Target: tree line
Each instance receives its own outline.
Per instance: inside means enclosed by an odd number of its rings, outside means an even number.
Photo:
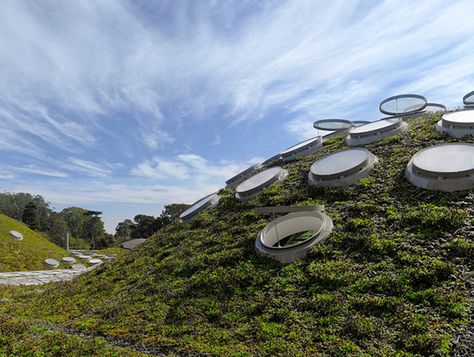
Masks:
[[[127,219],[117,225],[115,234],[110,234],[105,231],[101,216],[102,212],[90,210],[78,207],[68,207],[59,212],[55,212],[41,195],[32,195],[28,193],[0,193],[0,212],[24,223],[34,230],[45,233],[53,243],[64,247],[66,231],[70,234],[70,248],[79,249],[99,249],[108,247],[125,240],[133,238],[147,238],[164,226],[179,221],[179,215],[190,205],[182,204],[174,204],[166,205],[158,217],[140,214],[136,215],[133,220]]]

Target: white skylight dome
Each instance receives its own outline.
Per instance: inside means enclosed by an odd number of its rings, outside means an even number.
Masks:
[[[59,262],[55,259],[51,258],[49,258],[44,261],[44,265],[49,268],[57,268],[59,266]]]
[[[467,135],[471,135],[474,136],[474,110],[464,110],[455,112],[447,113],[443,115],[441,120],[436,124],[436,129],[442,133],[446,133],[452,137],[461,138]]]
[[[394,117],[390,118],[386,118],[353,128],[349,132],[349,134],[346,139],[347,144],[351,146],[355,146],[369,144],[397,134],[405,132],[407,130],[408,124],[404,122],[400,117]]]
[[[331,131],[337,131],[350,129],[353,125],[352,121],[344,119],[321,119],[323,120],[318,120],[313,123],[313,127],[318,130]]]
[[[308,181],[311,186],[320,187],[338,187],[347,186],[369,175],[373,169],[377,159],[371,152],[363,148],[355,148],[330,154],[316,161],[311,167],[308,176]]]
[[[457,191],[469,190],[474,188],[474,145],[466,143],[450,143],[438,145],[424,149],[416,153],[409,162],[406,168],[405,173],[406,178],[415,186],[429,190],[448,191],[448,192]]]
[[[245,201],[253,198],[259,195],[263,191],[274,183],[278,183],[284,180],[288,175],[288,171],[279,167],[273,167],[256,174],[243,182],[236,188],[236,198],[241,201]]]
[[[310,247],[327,239],[333,228],[333,223],[329,216],[321,212],[313,211],[292,212],[269,223],[258,235],[255,244],[256,250],[261,254],[277,260],[281,263],[285,264],[290,263],[306,255]]]
[[[392,116],[408,115],[425,109],[427,105],[427,101],[425,97],[415,94],[400,94],[385,99],[381,102],[379,106],[379,110],[384,114]]]
[[[303,141],[286,149],[280,153],[281,158],[283,162],[294,160],[308,154],[317,152],[322,146],[323,141],[321,136],[317,136]]]
[[[76,259],[72,257],[63,257],[62,260],[63,263],[68,264],[72,264],[76,262]]]
[[[9,232],[12,237],[16,240],[22,240],[24,239],[23,234],[17,231],[12,230],[12,231]]]
[[[226,181],[226,188],[230,188],[235,187],[245,180],[250,177],[255,173],[261,168],[262,164],[255,164],[250,167],[234,176]]]
[[[197,214],[206,210],[209,210],[217,206],[219,202],[219,196],[216,192],[206,196],[193,203],[191,207],[186,210],[180,215],[180,219],[184,222],[188,221],[195,217]]]
[[[463,102],[464,104],[469,106],[474,105],[474,91],[472,91],[468,93],[463,97]]]

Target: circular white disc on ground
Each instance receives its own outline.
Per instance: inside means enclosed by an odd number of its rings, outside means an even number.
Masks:
[[[365,149],[354,148],[356,149],[345,150],[328,155],[317,161],[312,165],[310,171],[314,176],[327,178],[344,176],[353,172],[355,172],[367,162],[369,157],[368,153]]]
[[[76,259],[72,257],[64,257],[63,256],[62,261],[67,264],[72,264],[76,262]]]
[[[448,126],[462,128],[470,128],[474,127],[474,111],[466,110],[468,111],[461,111],[444,114],[442,117],[442,123],[444,127]]]
[[[319,120],[314,122],[313,125],[314,128],[319,130],[334,131],[345,130],[350,129],[353,125],[352,121],[347,120],[343,119],[322,119],[324,120]]]
[[[73,264],[71,268],[73,269],[71,270],[81,271],[85,271],[86,269],[85,265],[81,264]]]
[[[474,105],[474,91],[467,93],[463,98],[463,103],[466,105]]]
[[[9,232],[12,237],[17,240],[23,240],[24,237],[23,236],[20,232],[12,230],[12,231]]]
[[[191,207],[186,210],[180,215],[180,219],[184,221],[185,221],[193,217],[199,213],[202,212],[207,209],[216,206],[219,201],[219,196],[215,193],[213,193],[200,199],[194,203]]]
[[[44,263],[45,265],[46,266],[51,268],[55,268],[59,266],[59,262],[55,259],[51,258],[47,258],[49,259],[46,259]]]
[[[409,114],[417,112],[425,109],[427,102],[426,98],[420,95],[412,94],[403,94],[390,97],[382,101],[379,106],[379,110],[383,113],[387,115],[392,115]]]
[[[367,136],[392,130],[401,125],[401,118],[386,118],[388,119],[383,119],[376,121],[370,123],[365,125],[359,126],[350,130],[349,134],[352,136]]]
[[[100,259],[90,259],[88,262],[89,265],[95,265],[103,263],[104,262]]]
[[[423,175],[437,177],[462,177],[474,173],[474,144],[454,143],[456,144],[444,144],[435,146],[422,150],[414,155],[412,159],[412,165],[416,172]]]
[[[78,259],[88,260],[92,258],[91,256],[84,255],[80,255],[76,257],[80,258]]]
[[[256,174],[248,179],[242,182],[236,189],[236,198],[243,200],[248,199],[252,197],[257,193],[273,184],[282,180],[288,175],[288,171],[283,169],[280,167],[273,167]]]

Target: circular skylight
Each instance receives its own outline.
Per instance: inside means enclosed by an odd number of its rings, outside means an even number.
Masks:
[[[236,188],[236,197],[240,200],[244,201],[254,197],[258,195],[262,191],[273,184],[281,181],[285,179],[288,175],[288,171],[283,169],[280,167],[273,167],[256,174],[243,182]]]
[[[23,240],[24,237],[23,236],[20,232],[12,230],[12,231],[9,232],[12,237],[17,240]]]
[[[104,262],[100,259],[95,258],[91,259],[88,262],[89,265],[97,265],[102,263]]]
[[[377,160],[375,156],[367,150],[363,148],[354,148],[327,155],[314,163],[311,167],[308,176],[310,185],[323,187],[332,186],[346,186],[368,175],[372,170]]]
[[[474,91],[467,93],[463,98],[463,103],[466,105],[474,105]]]
[[[383,113],[387,115],[391,115],[395,116],[405,114],[411,114],[425,109],[427,102],[426,98],[420,95],[412,94],[403,94],[399,95],[393,96],[382,101],[379,106],[379,110]]]
[[[322,119],[324,120],[319,120],[314,122],[313,125],[314,128],[319,130],[332,131],[346,130],[351,128],[353,125],[352,121],[347,120],[343,119]]]
[[[88,260],[92,259],[92,257],[87,255],[82,255],[82,254],[76,257],[80,258],[78,259]]]
[[[59,262],[55,259],[51,258],[49,258],[44,261],[45,266],[46,266],[50,268],[57,268],[59,266]]]
[[[72,257],[63,257],[62,260],[65,264],[72,264],[76,262],[76,259]]]
[[[443,114],[442,119],[437,123],[436,128],[439,132],[446,133],[451,136],[457,138],[461,138],[467,135],[471,135],[474,136],[474,111],[470,110],[465,110]]]
[[[286,264],[304,256],[312,245],[324,241],[329,235],[333,228],[332,221],[328,216],[321,212],[311,211],[298,212],[290,213],[275,220],[268,224],[259,234],[255,243],[257,251],[262,254]]]
[[[259,164],[255,164],[250,167],[234,176],[226,181],[227,188],[228,187],[234,187],[249,177],[259,169],[263,165]]]
[[[466,190],[474,188],[474,145],[465,143],[451,143],[433,146],[420,151],[414,155],[408,164],[405,172],[408,180],[414,185],[425,189],[447,191],[455,191]]]
[[[316,152],[322,145],[322,140],[321,136],[317,136],[306,140],[299,143],[288,148],[281,152],[281,157],[283,161],[287,161],[296,159],[310,153]]]
[[[207,209],[213,208],[217,205],[219,201],[219,197],[215,192],[209,195],[202,198],[194,203],[191,207],[186,210],[180,215],[180,219],[183,221],[189,220],[195,216],[199,213]]]
[[[376,121],[370,123],[365,125],[359,126],[350,130],[349,135],[359,137],[364,136],[369,136],[378,133],[386,132],[392,130],[397,127],[401,125],[402,121],[400,118],[390,118],[388,119],[384,119]]]
[[[400,133],[407,131],[408,124],[402,121],[401,117],[391,117],[372,122],[368,124],[356,127],[350,130],[347,139],[347,144],[353,146],[369,144]]]
[[[427,105],[425,109],[425,112],[431,112],[429,113],[438,112],[446,112],[447,110],[446,106],[442,105],[444,104],[434,103],[427,103]]]

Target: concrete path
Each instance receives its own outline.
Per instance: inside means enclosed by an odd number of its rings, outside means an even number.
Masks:
[[[47,283],[52,282],[65,281],[69,280],[83,272],[69,269],[58,269],[54,270],[34,271],[12,272],[6,272],[0,273],[0,284],[7,285],[38,285]]]

